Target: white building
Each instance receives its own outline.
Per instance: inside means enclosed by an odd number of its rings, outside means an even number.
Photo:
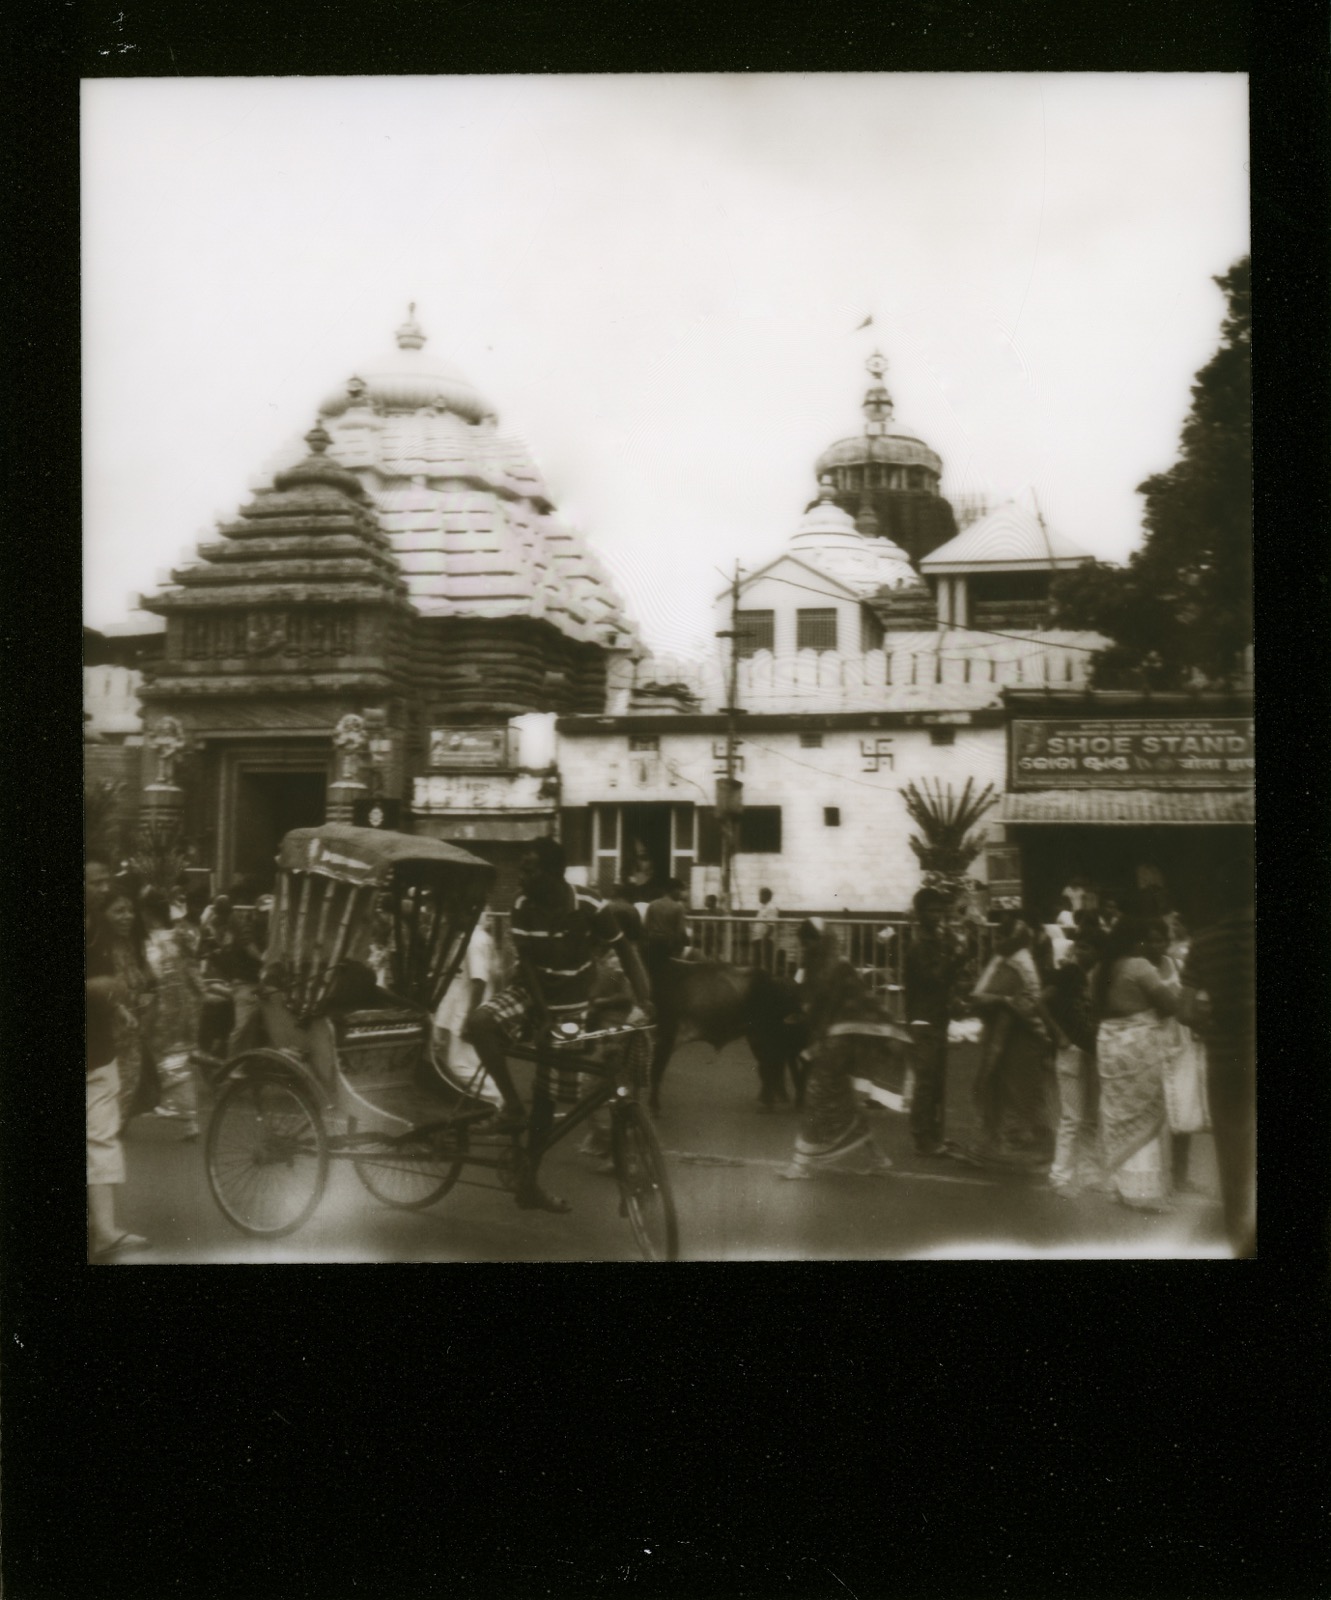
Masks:
[[[910,782],[940,785],[944,793],[1005,786],[1007,751],[1004,688],[1080,690],[1100,636],[1056,631],[1030,613],[1036,587],[1062,566],[1092,559],[1011,507],[1001,508],[922,561],[923,576],[892,541],[861,533],[825,485],[778,555],[741,581],[735,611],[737,776],[743,797],[732,883],[733,904],[748,910],[766,885],[783,912],[878,913],[905,910],[921,878],[901,789]],[[721,887],[721,843],[716,801],[731,726],[724,659],[707,666],[648,658],[611,664],[605,715],[561,717],[557,722],[562,832],[579,875],[603,886],[636,873],[683,878],[695,906]],[[996,559],[1022,576],[1010,598],[1040,628],[982,631],[965,622],[967,607],[1001,621],[1005,582],[989,595]],[[732,598],[728,590],[716,599],[717,633],[731,632]],[[947,596],[948,619],[937,620],[937,597],[926,581],[941,560],[935,581]],[[1004,843],[1003,827],[994,820],[986,829],[994,846]],[[973,870],[984,880],[983,856]]]

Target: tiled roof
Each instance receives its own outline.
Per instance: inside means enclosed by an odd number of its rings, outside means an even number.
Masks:
[[[932,552],[921,561],[921,569],[926,572],[953,571],[1018,564],[1033,567],[1051,567],[1060,562],[1084,562],[1094,558],[1051,528],[1042,527],[1036,515],[1009,501],[987,516],[972,524],[947,543]]]
[[[1226,791],[1081,789],[1004,794],[996,819],[1002,823],[1131,825],[1148,824],[1253,824],[1255,817],[1255,798],[1251,788]]]

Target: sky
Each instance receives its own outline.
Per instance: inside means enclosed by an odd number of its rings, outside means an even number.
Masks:
[[[881,349],[898,431],[920,438],[944,459],[943,494],[1037,501],[1049,526],[1102,559],[1123,561],[1141,540],[1140,482],[1173,462],[1194,376],[1217,346],[1224,300],[1212,279],[1248,250],[1247,79],[1237,75],[789,74],[681,76],[103,80],[82,85],[84,508],[84,618],[94,627],[117,623],[246,500],[265,463],[314,423],[320,399],[393,345],[410,301],[429,339],[425,352],[464,372],[532,451],[557,506],[602,555],[650,647],[685,655],[712,647],[712,600],[737,560],[749,570],[776,556],[817,491],[813,461],[834,440],[861,432],[866,357]]]

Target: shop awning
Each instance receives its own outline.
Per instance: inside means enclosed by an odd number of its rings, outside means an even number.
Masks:
[[[1253,824],[1256,816],[1253,790],[1216,791],[1083,789],[1004,794],[996,820],[1006,824],[1135,825],[1194,825]]]

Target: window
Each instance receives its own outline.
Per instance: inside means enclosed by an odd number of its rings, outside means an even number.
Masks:
[[[564,846],[569,864],[583,866],[590,865],[592,850],[592,813],[589,807],[561,808],[560,813],[559,837]]]
[[[954,744],[956,732],[955,727],[945,726],[930,728],[930,741],[933,746],[949,746]]]
[[[866,606],[861,609],[861,651],[868,651],[882,649],[884,642],[884,629],[880,618]]]
[[[775,613],[771,610],[742,610],[737,613],[735,647],[740,658],[751,657],[761,650],[772,651],[774,647],[775,625]]]
[[[835,608],[802,608],[797,611],[797,649],[832,650],[837,649],[837,613]]]
[[[655,753],[659,752],[659,736],[638,735],[629,737],[629,752]]]
[[[825,825],[831,827],[839,827],[841,823],[841,816],[840,807],[825,807],[823,812]]]
[[[823,734],[819,732],[806,732],[799,735],[800,748],[812,749],[823,747]]]
[[[739,819],[737,851],[747,853],[780,853],[782,849],[782,813],[780,807],[759,806],[746,808]]]
[[[699,807],[697,811],[698,822],[697,849],[697,864],[701,866],[712,866],[721,864],[721,833],[719,817],[714,807]]]

